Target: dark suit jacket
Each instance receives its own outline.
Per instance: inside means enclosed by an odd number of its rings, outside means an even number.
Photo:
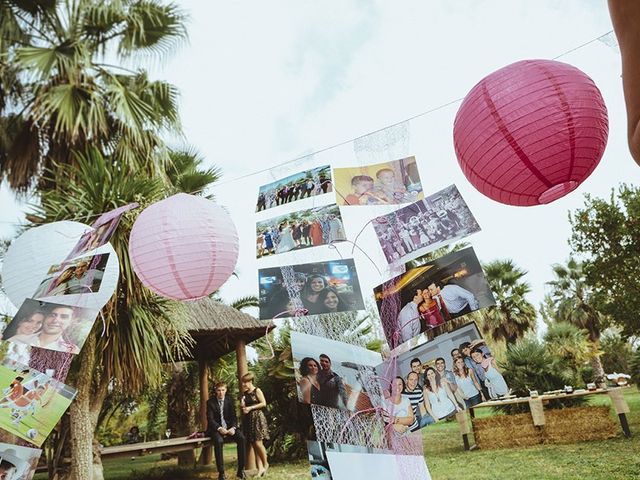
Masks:
[[[221,427],[221,418],[219,404],[217,397],[214,396],[207,401],[207,418],[208,422],[207,429],[208,434],[215,432]],[[227,428],[236,427],[237,429],[237,417],[234,402],[230,395],[226,393],[223,403],[223,413]]]

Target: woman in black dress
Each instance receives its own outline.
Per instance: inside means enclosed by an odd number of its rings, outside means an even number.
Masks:
[[[299,383],[302,397],[302,403],[309,404],[320,404],[320,385],[317,378],[320,368],[319,363],[314,359],[310,357],[306,357],[301,360],[299,370],[302,377]]]
[[[264,475],[269,467],[266,450],[262,440],[269,440],[269,435],[267,421],[263,411],[267,405],[263,392],[253,384],[254,376],[252,373],[247,373],[241,377],[243,394],[241,401],[241,406],[243,414],[243,429],[245,437],[252,447],[256,455],[256,461],[259,477]]]

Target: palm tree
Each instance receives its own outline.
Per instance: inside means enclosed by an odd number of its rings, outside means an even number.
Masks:
[[[527,272],[516,266],[512,260],[495,260],[483,266],[484,272],[497,304],[480,312],[481,326],[484,333],[490,334],[494,341],[504,340],[508,344],[514,343],[527,332],[535,328],[536,320],[536,311],[534,307],[526,298],[526,294],[531,291],[530,285],[523,279]]]
[[[552,266],[555,279],[547,283],[551,288],[551,298],[554,302],[556,313],[556,321],[567,322],[587,331],[589,340],[592,345],[594,354],[591,361],[595,382],[599,384],[604,384],[604,372],[600,358],[599,345],[602,331],[608,327],[609,319],[598,310],[594,300],[594,293],[591,287],[587,284],[582,263],[570,257],[566,265],[556,264]]]
[[[74,152],[93,147],[124,165],[144,170],[149,174],[163,176],[168,155],[162,135],[180,133],[176,88],[168,83],[150,79],[144,69],[134,71],[108,62],[121,64],[167,53],[186,36],[185,16],[175,5],[154,0],[36,0],[32,1],[0,0],[0,180],[5,178],[14,190],[25,193],[42,171],[57,165],[74,164]]]
[[[124,216],[111,242],[119,257],[121,281],[114,299],[103,309],[104,327],[99,320],[81,352],[75,382],[79,392],[71,407],[72,468],[68,478],[73,480],[101,478],[101,464],[92,465],[92,450],[93,436],[103,402],[110,390],[124,391],[132,395],[160,386],[164,371],[163,362],[178,359],[190,340],[186,327],[171,316],[173,303],[158,297],[143,287],[134,274],[128,254],[128,238],[136,214],[135,210]],[[144,171],[131,169],[102,155],[96,147],[83,154],[75,154],[74,162],[46,174],[46,180],[65,186],[43,192],[35,214],[30,217],[43,223],[65,219],[71,219],[90,224],[99,213],[130,202],[139,202],[143,207],[177,191],[173,185],[168,188],[164,185],[170,178],[149,177]],[[206,170],[197,183],[203,185],[215,180],[217,176]]]

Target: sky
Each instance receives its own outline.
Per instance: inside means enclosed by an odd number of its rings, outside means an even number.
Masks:
[[[605,2],[578,0],[407,1],[397,2],[346,0],[322,1],[192,1],[178,2],[190,14],[189,39],[162,67],[154,67],[153,74],[176,84],[181,92],[181,112],[186,141],[223,170],[223,179],[213,190],[217,201],[229,210],[240,234],[240,256],[236,273],[222,289],[222,296],[229,300],[257,292],[257,268],[351,256],[351,247],[343,244],[337,251],[319,247],[311,254],[294,252],[255,261],[255,222],[285,211],[253,213],[259,186],[305,169],[326,164],[345,167],[416,155],[426,194],[456,184],[483,230],[468,238],[481,261],[509,258],[528,272],[526,279],[533,287],[528,299],[537,306],[545,295],[545,282],[552,280],[551,264],[565,261],[570,253],[568,212],[583,205],[583,193],[606,197],[620,182],[638,183],[640,170],[628,154],[619,52],[598,40],[559,58],[588,74],[600,88],[608,108],[610,124],[609,145],[599,166],[577,191],[547,206],[520,208],[499,204],[478,193],[462,175],[453,150],[452,127],[459,101],[377,135],[366,137],[355,143],[348,141],[464,97],[482,77],[503,66],[524,59],[556,57],[612,30]],[[347,233],[351,240],[362,231],[357,244],[372,260],[356,249],[353,253],[365,293],[395,273],[388,269],[369,220],[389,208],[342,209]],[[4,188],[0,189],[0,236],[7,237],[24,217],[24,209]]]

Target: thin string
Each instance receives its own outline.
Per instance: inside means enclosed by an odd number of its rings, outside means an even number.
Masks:
[[[293,158],[282,162],[273,166],[248,173],[224,181],[216,182],[214,186],[224,185],[230,183],[262,173],[270,171],[275,168],[294,163],[310,156],[319,154],[348,144],[385,130],[430,114],[462,101],[465,97],[460,97],[424,111],[416,114],[405,119],[388,125],[368,133],[320,149],[314,152]],[[553,61],[585,47],[612,33],[614,30],[610,30],[605,33],[586,42],[562,53],[552,58]]]

